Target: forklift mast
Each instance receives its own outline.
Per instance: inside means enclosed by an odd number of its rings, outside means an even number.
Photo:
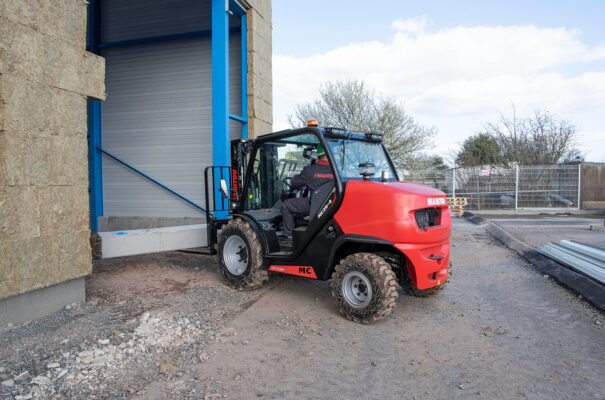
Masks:
[[[238,139],[231,141],[231,177],[230,181],[231,187],[231,196],[230,198],[231,206],[230,210],[233,210],[233,207],[238,207],[239,201],[242,195],[243,183],[247,167],[248,167],[248,159],[253,147],[253,140]]]
[[[207,234],[207,245],[210,254],[216,254],[215,246],[217,242],[217,233],[221,226],[222,226],[230,220],[229,214],[237,209],[242,193],[243,181],[248,163],[248,158],[253,146],[253,141],[249,140],[238,139],[231,141],[231,166],[210,166],[205,169],[205,196],[206,212]],[[228,181],[230,185],[228,198],[223,197],[220,190],[220,180]]]

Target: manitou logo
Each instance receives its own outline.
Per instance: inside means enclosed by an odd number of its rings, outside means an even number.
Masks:
[[[237,199],[238,185],[238,176],[237,171],[236,169],[232,169],[232,186],[233,190],[232,195],[234,201],[238,200]]]
[[[427,205],[430,206],[445,205],[446,203],[445,198],[439,197],[435,198],[427,198]]]

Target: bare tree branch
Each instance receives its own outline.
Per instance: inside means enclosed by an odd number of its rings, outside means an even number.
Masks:
[[[297,105],[294,115],[287,118],[292,127],[300,127],[305,125],[308,120],[315,119],[323,126],[331,126],[344,128],[348,130],[362,132],[378,132],[383,133],[383,142],[389,151],[394,162],[398,168],[411,168],[420,151],[429,147],[437,131],[434,127],[426,127],[418,123],[405,112],[403,103],[391,98],[382,97],[366,87],[362,81],[340,81],[327,83],[320,88],[320,98],[310,103]]]

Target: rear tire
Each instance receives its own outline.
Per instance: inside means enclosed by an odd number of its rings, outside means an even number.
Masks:
[[[263,249],[259,238],[248,222],[240,218],[235,218],[222,228],[218,238],[218,243],[217,260],[219,273],[229,285],[240,290],[250,290],[258,288],[269,279],[268,271],[264,265]]]
[[[452,266],[450,262],[448,270],[448,277],[446,281],[439,285],[426,289],[418,289],[414,286],[404,265],[401,269],[401,271],[398,275],[398,281],[400,285],[407,294],[416,297],[428,297],[433,295],[441,291],[446,285],[450,281],[452,273]]]
[[[346,257],[336,266],[332,278],[332,293],[337,301],[339,311],[349,320],[366,324],[374,322],[390,314],[396,303],[398,297],[396,276],[391,267],[383,258],[372,253],[356,253]]]

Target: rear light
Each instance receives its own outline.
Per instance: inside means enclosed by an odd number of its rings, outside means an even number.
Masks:
[[[441,215],[441,208],[428,208],[415,211],[415,217],[417,224],[420,229],[426,229],[424,228],[440,225]]]

